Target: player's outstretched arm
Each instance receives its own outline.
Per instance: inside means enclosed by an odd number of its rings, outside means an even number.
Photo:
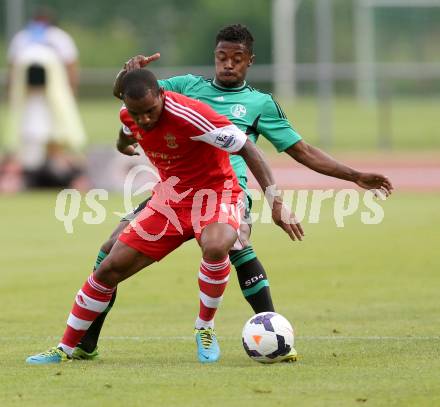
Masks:
[[[265,195],[272,209],[272,216],[275,223],[279,226],[289,235],[292,240],[302,240],[304,233],[300,223],[296,221],[294,214],[289,211],[283,204],[282,200],[277,191],[274,178],[271,170],[259,149],[248,139],[245,144],[237,154],[242,156],[252,173],[255,177],[261,188],[265,193]]]
[[[143,68],[151,62],[158,60],[160,57],[160,53],[156,53],[150,56],[138,55],[129,59],[124,65],[123,69],[117,74],[113,88],[113,95],[119,99],[122,99],[122,94],[121,83],[122,79],[126,73],[138,69]]]
[[[322,174],[345,180],[354,182],[359,186],[366,189],[373,189],[378,190],[388,196],[392,193],[393,188],[392,184],[388,178],[381,174],[360,172],[345,165],[339,162],[321,150],[301,140],[296,143],[284,151],[297,161],[311,169]]]

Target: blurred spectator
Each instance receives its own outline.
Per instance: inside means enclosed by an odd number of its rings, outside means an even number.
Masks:
[[[39,10],[25,28],[17,33],[11,41],[8,52],[8,87],[9,109],[3,143],[7,153],[0,166],[0,190],[12,192],[28,187],[66,187],[76,185],[87,186],[82,169],[83,165],[79,153],[85,142],[86,138],[74,96],[78,82],[78,52],[72,37],[55,25],[53,15],[50,10],[45,8]]]

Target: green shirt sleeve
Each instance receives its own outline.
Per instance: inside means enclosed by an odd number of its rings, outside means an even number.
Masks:
[[[280,152],[284,151],[302,139],[302,138],[292,127],[278,103],[269,95],[265,104],[264,104],[260,119],[258,122],[257,131],[272,143],[279,153]]]
[[[158,80],[159,86],[164,88],[165,90],[174,92],[182,94],[185,94],[185,91],[191,86],[198,80],[196,76],[189,74],[187,75],[177,76],[165,79]]]

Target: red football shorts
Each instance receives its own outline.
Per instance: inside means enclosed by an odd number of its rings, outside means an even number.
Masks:
[[[145,208],[130,223],[119,236],[119,240],[129,246],[151,258],[158,261],[170,253],[186,241],[195,237],[198,241],[205,226],[214,223],[225,223],[231,225],[238,233],[245,206],[241,200],[230,203],[223,203],[213,202],[198,206],[188,207],[165,205],[158,205],[152,198]]]

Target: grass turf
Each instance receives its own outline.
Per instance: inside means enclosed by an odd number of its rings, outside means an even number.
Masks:
[[[55,193],[28,194],[1,198],[2,225],[0,267],[0,406],[120,406],[168,405],[179,406],[359,406],[440,406],[440,353],[438,295],[440,279],[437,241],[440,222],[438,194],[397,194],[384,204],[385,218],[381,225],[361,225],[359,212],[347,219],[345,229],[336,228],[332,216],[332,203],[325,201],[320,224],[303,223],[307,235],[304,243],[290,242],[275,226],[256,224],[253,235],[254,247],[267,269],[277,310],[294,323],[297,332],[296,347],[302,358],[295,365],[258,365],[245,355],[240,342],[241,327],[252,312],[242,298],[236,280],[232,278],[217,318],[217,327],[223,354],[220,363],[210,366],[198,365],[191,331],[198,307],[196,275],[200,253],[194,242],[188,243],[164,260],[121,285],[116,303],[103,330],[100,360],[93,362],[79,362],[49,366],[25,366],[24,359],[57,343],[76,291],[92,268],[100,245],[118,220],[111,212],[122,208],[122,198],[114,196],[106,203],[107,219],[103,225],[84,225],[80,218],[74,224],[74,234],[68,235],[54,216]]]

